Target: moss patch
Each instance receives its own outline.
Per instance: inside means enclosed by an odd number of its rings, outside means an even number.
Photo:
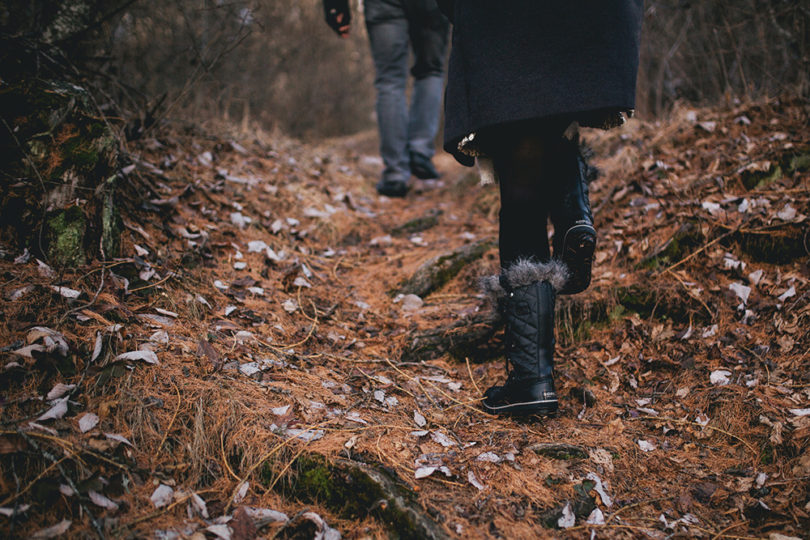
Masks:
[[[391,230],[391,234],[395,236],[405,236],[427,230],[437,225],[439,216],[443,213],[440,210],[438,211],[433,211],[424,216],[413,219]]]
[[[539,455],[553,459],[562,460],[587,459],[588,455],[584,448],[575,445],[560,443],[540,443],[529,448]]]
[[[810,237],[807,237],[807,229],[801,224],[790,223],[776,229],[758,232],[754,231],[738,231],[727,238],[722,242],[724,246],[729,247],[736,244],[740,250],[752,259],[756,261],[780,265],[784,265],[809,256],[810,243]]]
[[[679,261],[701,246],[705,240],[704,236],[701,232],[697,222],[687,221],[679,227],[669,239],[641,261],[638,265],[639,268],[653,268],[666,267]]]
[[[82,209],[76,206],[72,206],[66,209],[59,211],[47,218],[46,224],[48,243],[47,251],[52,263],[58,266],[75,266],[85,264],[86,260],[84,249],[84,242],[87,223]]]
[[[741,178],[744,186],[749,190],[763,187],[783,177],[783,171],[781,165],[775,164],[764,171],[749,170],[743,171]]]
[[[387,528],[390,538],[404,539],[445,538],[445,534],[438,525],[429,518],[415,500],[413,494],[393,476],[383,470],[356,461],[341,459],[331,461],[323,456],[313,455],[298,457],[292,469],[296,471],[277,484],[277,488],[288,497],[322,505],[346,519],[359,520],[371,515]],[[273,464],[267,464],[261,477],[266,486],[272,475]]]

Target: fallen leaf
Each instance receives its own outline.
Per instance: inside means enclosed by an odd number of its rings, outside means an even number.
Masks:
[[[14,259],[14,264],[20,265],[21,264],[26,264],[31,259],[31,254],[28,248],[24,248],[23,253],[18,256]],[[43,263],[37,259],[37,262],[44,265],[46,263]]]
[[[240,507],[233,514],[232,520],[229,523],[232,533],[231,540],[253,540],[257,538],[258,531],[252,519],[247,513],[245,509]]]
[[[36,419],[39,421],[42,421],[54,419],[60,419],[67,413],[68,409],[68,398],[66,397],[55,401],[52,407],[47,411]]]
[[[99,418],[96,414],[92,413],[85,413],[79,420],[79,427],[81,432],[85,433],[89,431],[95,427],[99,422]]]
[[[566,529],[574,526],[576,519],[573,511],[570,502],[566,502],[565,506],[563,507],[562,514],[557,520],[557,524],[559,528]]]
[[[748,278],[749,282],[753,285],[758,285],[764,274],[764,270],[760,269],[749,273]]]
[[[420,309],[424,305],[424,301],[418,296],[414,294],[406,294],[401,300],[401,309],[404,311],[414,311]]]
[[[173,488],[164,484],[160,484],[154,491],[150,497],[150,499],[156,508],[160,508],[168,505],[173,500],[174,492]]]
[[[115,359],[117,361],[125,360],[132,361],[143,361],[150,364],[160,364],[156,354],[152,351],[148,350],[136,350],[118,355]]]
[[[470,469],[467,476],[468,482],[478,489],[479,491],[485,489],[486,486],[481,483],[477,478],[474,473]]]
[[[484,452],[476,457],[476,461],[495,463],[500,463],[501,459],[496,453],[492,452]]]
[[[726,385],[730,383],[730,376],[733,374],[727,370],[716,370],[711,372],[710,376],[710,380],[711,384],[721,386]]]
[[[777,217],[784,221],[792,221],[796,217],[797,213],[796,209],[789,204],[791,203],[787,203],[777,214]]]
[[[7,516],[5,517],[10,517],[14,515],[19,515],[27,511],[31,506],[27,504],[23,504],[15,507],[0,507],[0,515]]]
[[[196,354],[201,357],[203,356],[207,358],[214,366],[216,368],[220,367],[222,363],[221,357],[217,350],[205,339],[201,338],[198,343]]]
[[[652,443],[646,440],[638,440],[637,443],[638,445],[642,451],[647,452],[654,451],[657,447]]]
[[[168,333],[164,330],[158,330],[149,337],[149,341],[154,343],[165,344],[169,344],[169,337]]]
[[[455,446],[457,443],[449,438],[448,436],[439,431],[431,432],[431,439],[435,442],[439,443],[444,447],[448,447]]]
[[[413,415],[414,421],[418,427],[423,427],[427,424],[425,417],[417,411],[414,411]]]
[[[41,431],[45,432],[53,436],[58,436],[58,431],[35,422],[29,422],[28,427],[32,429],[37,429]]]
[[[26,343],[33,344],[41,341],[46,351],[50,353],[56,352],[63,356],[67,356],[69,350],[69,346],[64,335],[56,331],[46,327],[35,327],[30,330],[26,336]]]
[[[74,384],[69,384],[57,383],[46,396],[46,400],[51,401],[60,398],[65,394],[77,386]]]
[[[306,430],[300,429],[290,428],[286,430],[286,433],[292,437],[299,439],[306,442],[312,442],[320,439],[324,436],[325,432],[322,430]]]
[[[209,515],[205,501],[196,493],[191,493],[190,501],[193,508],[204,518],[208,519]]]
[[[250,486],[249,482],[245,481],[246,482],[242,482],[233,498],[233,503],[238,504],[242,502],[247,494]]]
[[[598,525],[605,525],[605,518],[603,512],[597,507],[590,513],[586,521],[587,524]]]
[[[778,297],[779,302],[783,302],[789,298],[796,296],[796,291],[794,286],[792,286],[780,295]]]
[[[104,433],[105,437],[108,439],[120,442],[128,445],[132,447],[133,447],[132,443],[125,437],[119,434],[109,433]]]
[[[32,540],[43,540],[53,538],[61,535],[68,531],[72,523],[70,520],[64,520],[53,526],[42,529],[32,534],[30,538]]]
[[[94,349],[91,358],[90,363],[95,362],[99,357],[103,349],[103,340],[101,332],[97,332],[95,342]]]
[[[273,408],[272,407],[271,411],[274,415],[279,416],[283,416],[287,414],[291,406],[289,405],[279,407]]]
[[[313,540],[340,540],[341,534],[336,530],[330,527],[321,516],[313,512],[305,512],[302,517],[314,523],[318,528]]]
[[[612,499],[607,493],[604,487],[601,478],[595,473],[591,472],[587,474],[586,478],[595,482],[594,490],[598,493],[604,505],[608,508],[612,507]]]
[[[424,466],[418,467],[415,471],[415,479],[421,479],[429,476],[438,469],[438,467],[432,466]]]
[[[248,253],[260,253],[264,251],[269,247],[264,241],[260,240],[248,241]]]
[[[66,287],[56,286],[51,286],[52,291],[53,290],[65,298],[70,299],[75,299],[79,297],[82,293],[80,291]]]
[[[733,282],[728,286],[737,296],[743,304],[747,303],[751,290],[751,288],[740,283]]]
[[[92,490],[88,491],[88,495],[92,502],[98,506],[107,509],[115,511],[119,509],[119,505],[110,499],[103,495]]]
[[[286,523],[290,520],[287,515],[281,512],[272,509],[248,507],[243,507],[248,515],[256,522],[256,526],[260,528],[269,523],[276,522]]]
[[[231,529],[227,525],[223,524],[217,524],[208,526],[205,530],[209,532],[218,538],[225,540],[231,540],[232,536]]]

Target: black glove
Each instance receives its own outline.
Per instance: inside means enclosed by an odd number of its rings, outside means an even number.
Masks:
[[[323,0],[326,22],[338,35],[342,37],[348,34],[350,26],[351,16],[348,0]]]

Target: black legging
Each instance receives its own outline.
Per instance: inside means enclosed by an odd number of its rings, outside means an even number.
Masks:
[[[517,133],[508,135],[496,144],[492,155],[496,173],[499,179],[501,199],[501,207],[499,215],[499,248],[501,267],[506,268],[519,259],[532,259],[539,262],[549,261],[550,255],[547,233],[548,201],[548,180],[543,173],[547,161],[549,145],[547,138],[539,135],[530,135]]]

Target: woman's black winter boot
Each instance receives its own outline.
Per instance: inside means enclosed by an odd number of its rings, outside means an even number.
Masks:
[[[505,338],[508,378],[504,384],[491,387],[486,391],[483,406],[486,411],[496,414],[527,415],[549,415],[557,410],[558,402],[553,380],[554,330],[554,308],[556,291],[563,287],[568,277],[565,267],[558,261],[539,263],[527,261],[518,261],[497,277],[488,278],[483,285],[498,296],[505,323]]]
[[[591,270],[596,241],[596,233],[590,204],[585,162],[579,150],[578,140],[570,140],[564,139],[561,144],[558,165],[554,171],[554,177],[556,194],[555,203],[550,205],[550,217],[554,226],[553,249],[554,258],[561,260],[568,268],[571,276],[564,288],[560,290],[560,294],[574,294],[584,291],[589,286],[591,279]]]

